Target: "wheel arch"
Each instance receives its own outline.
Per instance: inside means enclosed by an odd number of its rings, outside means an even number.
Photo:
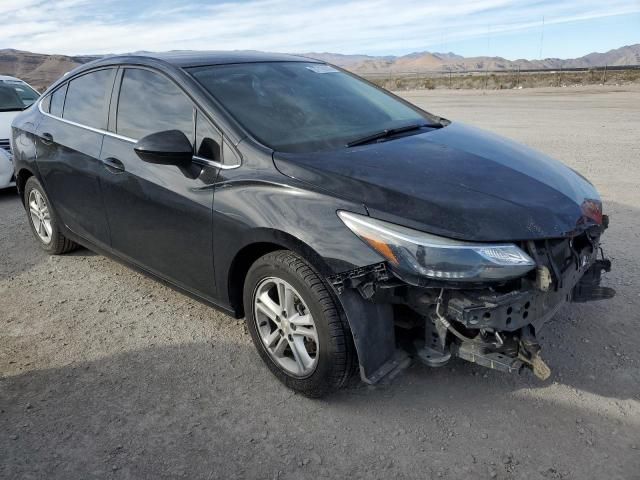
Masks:
[[[227,281],[227,289],[229,302],[237,318],[244,318],[243,294],[245,278],[251,266],[257,259],[266,254],[278,250],[290,250],[304,258],[323,278],[331,275],[330,268],[318,253],[310,246],[288,233],[276,230],[266,229],[261,229],[253,233],[252,238],[235,254],[228,270]]]
[[[16,187],[21,200],[24,205],[24,190],[26,183],[30,177],[35,176],[35,173],[30,169],[26,167],[22,167],[16,174]]]

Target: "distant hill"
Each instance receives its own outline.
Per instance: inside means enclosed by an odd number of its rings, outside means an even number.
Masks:
[[[479,70],[508,70],[517,68],[532,69],[587,68],[608,65],[640,65],[640,44],[626,46],[603,53],[591,53],[580,58],[570,59],[549,58],[542,60],[529,60],[521,59],[512,61],[499,57],[463,57],[453,53],[417,52],[401,56],[348,55],[333,53],[308,53],[304,55],[337,65],[357,73],[371,73],[424,72],[450,69],[454,71]],[[98,58],[98,55],[71,56],[41,54],[11,49],[0,49],[0,74],[16,76],[23,79],[42,91],[58,78],[79,65]]]
[[[586,68],[603,66],[640,65],[640,44],[626,46],[603,53],[591,53],[582,57],[571,59],[548,58],[541,60],[530,60],[520,59],[512,61],[499,57],[463,57],[453,53],[417,52],[402,56],[387,56],[341,55],[330,53],[307,53],[306,56],[326,61],[358,73],[369,72],[391,73],[398,72],[424,72],[450,69],[454,71],[477,70],[508,70],[517,68],[528,69]]]

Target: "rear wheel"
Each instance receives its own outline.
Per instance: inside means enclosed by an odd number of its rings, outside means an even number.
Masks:
[[[331,293],[321,278],[307,262],[293,252],[283,250],[270,253],[257,260],[250,269],[245,280],[244,303],[249,331],[261,357],[275,376],[290,388],[308,396],[319,397],[344,385],[354,370],[356,363],[355,349],[350,332]]]
[[[58,220],[51,206],[50,201],[38,180],[34,177],[30,177],[25,184],[24,195],[24,201],[27,209],[28,219],[33,233],[40,246],[46,251],[51,254],[59,254],[66,253],[79,247],[76,243],[66,238],[62,233],[60,229]]]

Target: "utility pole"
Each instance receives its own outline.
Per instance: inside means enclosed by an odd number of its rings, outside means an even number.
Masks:
[[[545,18],[543,15],[542,20],[542,25],[540,41],[539,54],[539,60],[542,60],[543,44],[544,36],[544,32]]]
[[[608,67],[606,64],[604,69],[602,81],[603,85],[606,83],[607,67]]]

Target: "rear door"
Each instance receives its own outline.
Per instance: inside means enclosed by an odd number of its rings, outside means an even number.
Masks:
[[[57,213],[67,227],[75,233],[100,246],[107,246],[110,242],[106,214],[103,207],[99,178],[104,168],[99,158],[107,122],[109,104],[116,71],[112,67],[83,74],[64,84],[43,100],[40,107],[44,114],[37,130],[37,164],[47,192]]]
[[[194,144],[195,138],[195,107],[191,100],[170,78],[159,72],[143,68],[130,67],[122,70],[118,76],[119,94],[114,93],[110,129],[113,133],[105,137],[101,157],[106,167],[101,173],[105,204],[111,229],[112,248],[123,257],[184,288],[210,298],[215,298],[212,231],[213,185],[219,169],[202,161],[185,170],[171,165],[160,165],[143,162],[134,151],[136,141],[149,134],[175,129],[183,131]],[[221,135],[215,130],[210,136],[208,147],[212,152],[220,152]]]

